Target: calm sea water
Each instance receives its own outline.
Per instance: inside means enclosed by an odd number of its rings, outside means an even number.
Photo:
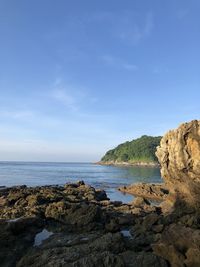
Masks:
[[[21,185],[25,184],[29,186],[46,185],[62,185],[68,182],[73,182],[79,180],[83,180],[87,183],[95,187],[105,189],[111,200],[120,200],[124,202],[129,202],[134,198],[130,195],[121,193],[115,189],[120,186],[138,182],[162,182],[159,168],[133,166],[135,167],[124,167],[104,166],[87,163],[61,163],[27,162],[0,162],[0,186],[6,186]]]

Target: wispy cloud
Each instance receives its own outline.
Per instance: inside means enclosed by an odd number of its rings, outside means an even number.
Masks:
[[[137,44],[143,40],[150,36],[151,32],[153,31],[154,25],[153,14],[150,12],[146,14],[146,15],[143,19],[143,23],[138,23],[134,16],[127,16],[125,19],[125,21],[122,17],[120,22],[120,19],[119,21],[116,33],[120,39],[132,45],[136,45]]]
[[[53,83],[53,90],[50,91],[50,97],[58,102],[63,105],[71,111],[75,112],[76,111],[79,109],[79,103],[81,99],[79,94],[79,97],[78,94],[78,89],[76,89],[73,87],[65,84],[62,79],[61,76],[58,76]]]
[[[152,70],[153,73],[156,74],[165,74],[169,72],[169,69],[163,66],[155,66]]]
[[[150,11],[145,14],[141,15],[136,12],[126,10],[119,13],[105,12],[100,13],[98,14],[94,14],[93,19],[94,20],[98,22],[103,22],[107,24],[107,29],[109,32],[110,30],[112,35],[121,40],[131,45],[135,45],[150,36],[154,28],[154,17],[152,12]]]
[[[83,86],[73,85],[64,82],[61,77],[57,77],[54,83],[53,84],[53,88],[50,92],[49,96],[58,102],[63,105],[69,110],[73,112],[80,113],[84,112],[82,110],[86,103],[88,106],[97,102],[97,98],[90,95],[88,92],[87,88],[81,87]]]
[[[33,112],[28,110],[1,110],[0,113],[0,117],[8,118],[13,119],[29,119],[34,116]]]
[[[127,63],[124,63],[122,66],[123,68],[129,70],[130,71],[134,71],[138,70],[138,67],[136,65]]]
[[[134,64],[130,63],[127,62],[119,58],[109,55],[103,55],[101,58],[102,61],[107,65],[117,68],[126,70],[130,71],[134,71],[138,70],[138,66]]]
[[[78,106],[77,99],[75,99],[75,97],[65,89],[61,88],[56,88],[58,89],[54,89],[51,93],[51,97],[63,104],[64,106],[68,108],[72,111],[76,111],[78,110]]]
[[[146,37],[150,35],[153,30],[154,26],[154,23],[153,16],[152,12],[149,12],[146,16],[146,20],[144,25],[143,36],[144,37]]]

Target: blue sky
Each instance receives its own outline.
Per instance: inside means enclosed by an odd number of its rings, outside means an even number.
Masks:
[[[156,0],[70,0],[29,0],[0,0],[0,160],[69,161],[96,161],[109,149],[124,141],[139,137],[144,134],[151,135],[162,135],[169,129],[177,127],[180,123],[194,119],[199,119],[200,109],[200,19],[199,15],[200,1],[196,0],[170,0],[166,1]]]

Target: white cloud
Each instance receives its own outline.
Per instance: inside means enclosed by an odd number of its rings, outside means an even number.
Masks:
[[[82,114],[83,110],[87,103],[87,106],[92,105],[98,101],[98,99],[90,94],[88,89],[82,86],[76,85],[72,85],[68,83],[65,83],[61,77],[60,76],[55,79],[55,80],[53,84],[53,88],[52,90],[48,92],[48,97],[55,100],[69,110],[73,112],[79,113]]]
[[[107,65],[117,68],[124,69],[130,71],[134,71],[138,70],[138,66],[134,64],[130,63],[127,62],[123,60],[116,57],[114,57],[110,55],[103,55],[101,58],[102,61]]]
[[[154,28],[154,20],[153,13],[150,11],[142,15],[134,11],[130,10],[121,10],[120,13],[112,12],[99,12],[94,14],[86,20],[90,23],[102,23],[106,24],[105,32],[109,33],[109,36],[113,36],[121,40],[130,45],[135,45],[150,36]]]
[[[78,108],[77,102],[77,98],[71,93],[72,89],[70,90],[63,85],[63,81],[61,77],[59,75],[55,80],[53,84],[54,89],[50,92],[50,97],[56,100],[72,111],[76,111]],[[73,91],[76,91],[74,88],[73,89]]]
[[[53,98],[61,103],[72,111],[76,111],[78,110],[78,106],[77,99],[68,91],[64,89],[54,89],[51,94],[52,98]]]
[[[4,110],[0,111],[0,117],[2,117],[12,119],[29,119],[34,116],[34,113],[32,111],[26,110]]]
[[[149,37],[152,32],[154,27],[154,23],[153,16],[152,12],[148,12],[144,18],[142,24],[137,21],[135,16],[131,14],[126,15],[126,17],[121,17],[117,23],[116,24],[116,35],[122,40],[129,44],[134,45],[138,44],[140,42],[148,37]]]
[[[138,70],[138,67],[136,66],[137,65],[131,64],[126,63],[122,65],[124,69],[131,70],[129,71],[134,71]]]

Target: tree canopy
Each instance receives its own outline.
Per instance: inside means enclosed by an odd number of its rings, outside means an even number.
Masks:
[[[144,135],[139,138],[131,141],[130,142],[128,141],[119,145],[115,148],[110,150],[102,157],[101,161],[104,162],[111,162],[109,161],[118,162],[128,162],[132,163],[137,162],[157,162],[157,158],[155,154],[156,148],[160,143],[161,137],[162,136],[159,136],[155,137],[151,136]]]

